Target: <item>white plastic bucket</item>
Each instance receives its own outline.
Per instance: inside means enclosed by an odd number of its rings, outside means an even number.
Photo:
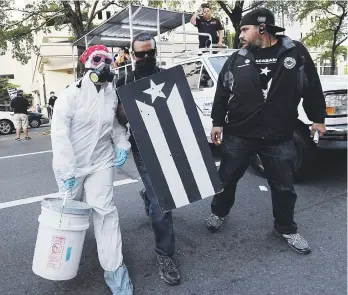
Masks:
[[[80,262],[86,231],[89,227],[89,218],[92,209],[88,204],[71,200],[66,200],[63,212],[63,199],[50,199],[42,200],[41,214],[38,219],[40,224],[38,231],[32,267],[33,272],[39,276],[51,280],[68,280],[74,278],[77,274]]]

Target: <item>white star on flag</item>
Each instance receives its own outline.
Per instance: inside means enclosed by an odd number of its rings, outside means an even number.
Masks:
[[[156,85],[151,79],[150,82],[150,88],[146,89],[148,90],[142,91],[145,93],[151,95],[152,102],[153,104],[157,97],[167,98],[166,97],[162,91],[162,89],[165,83],[163,83]]]
[[[263,68],[265,69],[261,69],[261,73],[259,74],[265,74],[267,77],[268,72],[271,72],[271,70],[268,70],[268,67]]]

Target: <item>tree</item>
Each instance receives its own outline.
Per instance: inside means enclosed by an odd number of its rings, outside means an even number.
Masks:
[[[234,1],[234,7],[233,4],[228,4],[227,1],[216,1],[216,2],[226,14],[230,19],[235,30],[235,34],[233,42],[233,48],[238,48],[239,46],[240,24],[243,14],[259,7],[266,7],[272,10],[276,14],[280,14],[285,15],[291,20],[293,20],[300,6],[301,1],[296,1],[290,0],[292,1],[252,1],[248,7],[244,7],[245,1]]]
[[[76,40],[83,36],[93,28],[93,21],[99,13],[111,6],[115,6],[122,8],[131,3],[140,5],[142,1],[132,0],[127,1],[123,0],[115,1],[107,0],[101,1],[97,0],[93,1],[71,1],[37,0],[30,5],[20,8],[15,4],[15,0],[0,0],[0,50],[5,53],[11,47],[12,56],[25,65],[31,57],[32,51],[37,54],[39,49],[34,46],[34,36],[39,32],[50,33],[53,29],[59,30],[67,26],[71,31],[72,37],[70,41]],[[159,1],[149,0],[148,6],[161,7],[165,4],[172,9],[179,8],[184,0],[178,1]],[[83,71],[83,66],[79,60],[77,71],[80,76]],[[78,55],[83,53],[84,47],[78,47]],[[13,19],[16,14],[18,19]]]
[[[10,97],[7,91],[7,89],[12,88],[17,88],[19,85],[14,84],[10,83],[8,78],[0,78],[0,104],[8,103],[9,105],[10,101]]]
[[[320,48],[321,52],[317,58],[322,62],[326,60],[330,60],[330,75],[334,75],[335,73],[337,58],[340,56],[346,57],[347,53],[347,48],[341,45],[348,39],[348,30],[347,26],[348,22],[347,18],[348,10],[348,1],[330,1],[327,0],[323,1],[305,1],[298,19],[302,20],[310,14],[310,13],[323,15],[326,17],[317,20],[314,26],[309,34],[303,38],[303,42],[309,47],[316,48]]]

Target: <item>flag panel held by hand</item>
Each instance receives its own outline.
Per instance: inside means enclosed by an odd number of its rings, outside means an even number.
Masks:
[[[123,105],[141,155],[160,205],[163,211],[167,211],[187,205],[213,195],[222,189],[219,177],[199,115],[182,67],[181,65],[166,70],[124,86],[117,89],[118,95]]]

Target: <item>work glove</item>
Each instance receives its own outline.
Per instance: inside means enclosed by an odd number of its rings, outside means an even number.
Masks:
[[[118,148],[116,151],[116,158],[114,162],[114,166],[119,167],[123,166],[126,161],[128,157],[128,152],[125,150],[121,148]]]
[[[75,185],[76,181],[75,177],[73,177],[69,179],[64,181],[64,186],[66,190],[70,190]]]

